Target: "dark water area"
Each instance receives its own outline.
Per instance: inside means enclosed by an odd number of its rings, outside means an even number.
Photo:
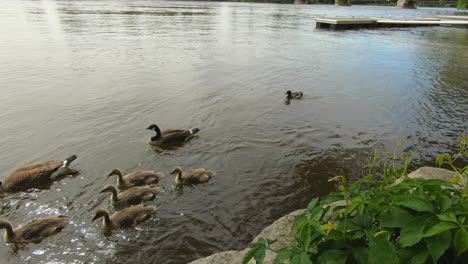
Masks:
[[[0,218],[10,219],[16,227],[38,217],[57,213],[69,216],[71,223],[59,234],[15,253],[9,245],[0,245],[1,263],[185,263],[221,250],[242,249],[262,229],[281,216],[306,205],[312,198],[335,190],[334,185],[326,180],[344,172],[352,181],[361,177],[374,149],[391,152],[399,140],[403,141],[401,148],[412,153],[414,167],[433,164],[437,154],[457,151],[456,138],[468,133],[468,30],[458,28],[434,27],[334,32],[315,30],[315,17],[430,17],[455,14],[456,9],[431,9],[403,10],[390,7],[312,5],[304,6],[266,4],[114,0],[104,1],[14,1],[2,2],[0,34],[0,88],[0,178],[5,177],[16,168],[30,162],[63,159],[75,153],[79,157],[71,166],[80,170],[80,175],[63,179],[48,190],[12,194],[1,198]],[[152,203],[159,207],[156,216],[134,230],[117,231],[109,238],[104,237],[99,221],[90,222],[97,208],[109,208],[107,196],[98,192],[113,180],[105,176],[113,168],[120,168],[125,172],[153,169],[164,171],[166,178],[160,183],[166,191]],[[144,128],[155,122],[163,129],[200,127],[201,133],[181,149],[157,153],[148,146],[147,139],[154,134]],[[208,184],[174,189],[174,177],[168,174],[175,165],[185,169],[201,167],[217,171],[216,175]],[[287,104],[284,99],[286,90],[304,91],[304,99]]]

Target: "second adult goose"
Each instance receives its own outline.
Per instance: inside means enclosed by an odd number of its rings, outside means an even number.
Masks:
[[[163,172],[151,171],[140,171],[129,173],[124,176],[119,168],[115,168],[110,172],[108,176],[117,175],[117,186],[122,190],[130,188],[135,186],[139,186],[157,184],[164,176]]]
[[[183,143],[192,138],[192,137],[201,130],[199,128],[195,128],[186,130],[178,129],[167,130],[162,133],[160,129],[156,124],[151,124],[147,129],[156,131],[156,135],[149,139],[149,144],[159,149],[170,149],[175,148],[182,145]]]
[[[17,169],[12,173],[1,181],[0,182],[0,192],[12,192],[25,191],[34,188],[41,188],[50,186],[57,177],[76,173],[78,172],[69,168],[70,164],[78,157],[74,155],[62,161],[54,161],[38,162],[23,166]]]
[[[101,193],[106,192],[110,192],[111,194],[110,201],[112,205],[116,208],[122,208],[127,207],[133,205],[139,204],[145,201],[149,201],[155,199],[156,197],[161,191],[159,187],[143,186],[139,186],[133,187],[125,191],[118,193],[116,185],[109,184],[102,189]]]
[[[190,185],[195,184],[204,183],[208,182],[210,178],[214,176],[216,174],[214,171],[208,170],[201,168],[195,169],[191,169],[185,172],[182,171],[181,167],[175,167],[171,172],[171,174],[176,174],[176,176],[175,181],[177,185]]]
[[[13,229],[12,225],[9,221],[4,219],[0,219],[0,229],[3,228],[5,229],[5,241],[8,243],[22,244],[29,243],[33,243],[38,244],[44,239],[55,234],[60,232],[68,223],[69,221],[66,216],[58,215],[39,218],[20,227]]]
[[[102,222],[104,231],[104,235],[108,236],[112,234],[112,230],[116,229],[125,228],[129,228],[134,227],[141,223],[145,222],[147,220],[156,212],[156,206],[151,206],[135,205],[116,212],[110,216],[108,211],[101,208],[97,210],[93,219],[91,220],[93,221],[99,218],[104,217]]]

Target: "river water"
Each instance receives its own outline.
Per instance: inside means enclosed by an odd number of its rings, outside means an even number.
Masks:
[[[388,7],[314,5],[302,6],[267,4],[112,0],[108,1],[14,1],[2,2],[0,36],[0,175],[4,177],[18,167],[28,162],[61,159],[76,153],[78,158],[73,165],[82,172],[78,176],[64,179],[48,190],[14,194],[1,198],[0,217],[10,219],[15,226],[45,215],[58,213],[70,216],[71,222],[60,234],[16,252],[8,245],[0,245],[1,263],[185,263],[221,250],[241,249],[263,228],[282,215],[305,206],[311,198],[328,193],[336,188],[326,180],[343,172],[352,180],[360,177],[373,149],[391,151],[399,139],[403,141],[402,149],[413,153],[414,166],[433,165],[436,154],[457,151],[456,138],[467,133],[468,115],[468,30],[443,27],[342,31],[338,32],[315,30],[315,17],[429,17],[455,14],[455,9],[430,9],[404,10]],[[98,193],[105,184],[113,181],[105,176],[115,166],[127,172],[146,169],[161,169],[167,175],[161,184],[166,191],[153,203],[159,206],[156,216],[134,230],[118,231],[108,238],[104,238],[99,221],[91,222],[95,209],[109,207],[106,195]],[[178,150],[158,153],[148,147],[146,139],[154,134],[144,128],[155,122],[163,129],[200,127],[200,135]],[[175,190],[170,170],[175,166],[186,168],[203,167],[217,171],[217,175],[208,184]],[[284,102],[286,90],[303,90],[305,95],[301,101]]]

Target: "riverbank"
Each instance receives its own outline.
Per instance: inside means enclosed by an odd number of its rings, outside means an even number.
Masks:
[[[418,7],[429,7],[450,8],[455,8],[457,5],[457,1],[428,1],[424,2],[418,2]],[[357,1],[352,1],[352,5],[356,5],[379,6],[396,6],[397,1],[384,1],[380,0],[374,1],[365,1],[355,0]],[[295,0],[226,0],[218,2],[239,2],[260,3],[265,3],[288,4],[294,4]],[[327,4],[334,5],[336,1],[332,0],[309,0],[307,4]]]
[[[269,226],[262,230],[261,233],[254,238],[251,243],[256,242],[259,238],[263,238],[273,240],[277,240],[277,242],[270,247],[275,251],[287,246],[292,238],[291,233],[291,228],[297,216],[303,213],[305,209],[298,209],[282,217],[275,221]],[[190,262],[190,264],[222,264],[241,263],[243,257],[250,249],[248,247],[240,251],[230,250],[221,252]],[[446,169],[430,167],[421,167],[408,175],[409,178],[441,179],[451,179],[455,174],[455,172]],[[265,264],[272,264],[277,254],[270,250],[266,251]],[[255,260],[251,260],[248,264],[255,264]]]

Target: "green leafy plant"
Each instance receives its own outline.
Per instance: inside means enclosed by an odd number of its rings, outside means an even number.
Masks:
[[[276,257],[273,264],[289,263],[294,264],[325,263],[376,263],[380,264],[415,263],[460,263],[468,258],[468,189],[467,185],[468,167],[459,168],[454,165],[455,161],[468,154],[466,149],[468,136],[460,139],[460,150],[454,157],[443,153],[436,158],[436,163],[439,167],[446,163],[454,170],[455,176],[450,180],[436,179],[408,178],[407,171],[410,160],[408,155],[397,155],[399,144],[392,153],[385,153],[381,158],[375,150],[371,163],[365,167],[369,170],[367,176],[351,184],[347,183],[346,177],[341,175],[329,180],[336,181],[339,192],[333,192],[325,197],[312,199],[304,213],[298,216],[293,224],[291,232],[293,238],[288,246],[275,251]],[[257,264],[263,263],[266,250],[274,250],[270,247],[275,241],[261,239],[249,245],[250,249],[241,262],[246,264],[253,258]],[[381,173],[381,177],[376,177],[377,167]]]

